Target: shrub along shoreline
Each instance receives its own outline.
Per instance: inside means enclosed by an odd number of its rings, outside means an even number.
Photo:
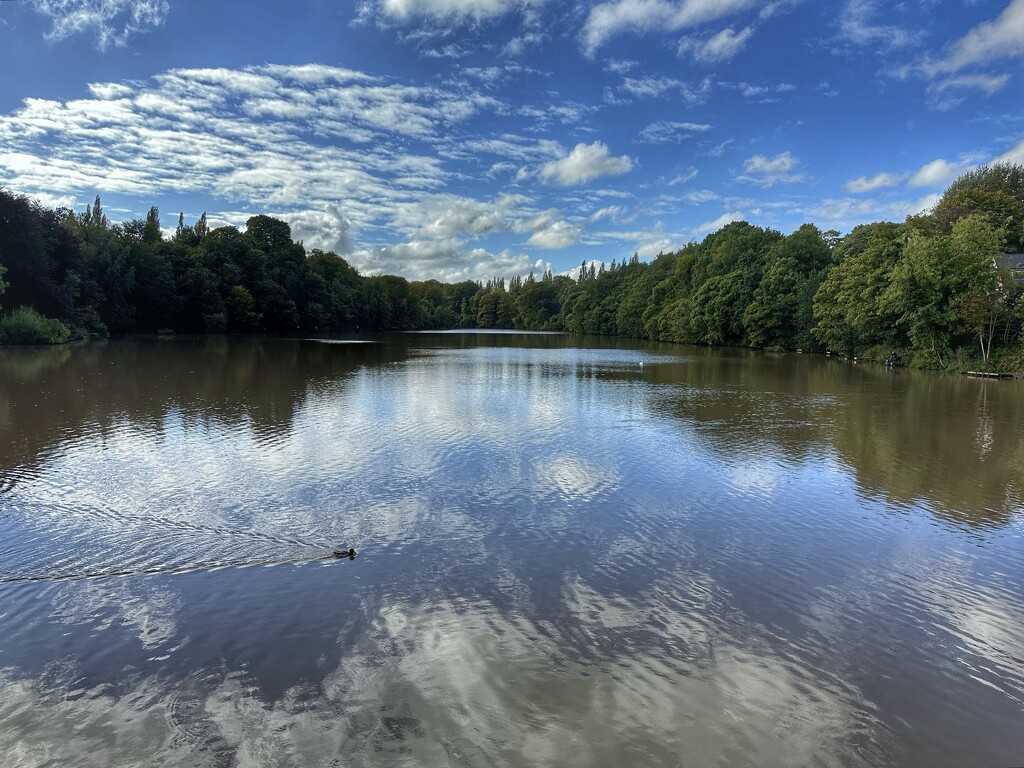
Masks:
[[[294,243],[288,223],[263,215],[250,217],[243,232],[233,227],[210,229],[204,216],[189,226],[181,215],[174,237],[164,238],[155,206],[145,220],[109,223],[98,198],[84,213],[49,209],[28,198],[0,190],[0,343],[55,343],[95,335],[172,331],[191,333],[325,333],[364,330],[422,330],[469,327],[565,331],[694,344],[824,352],[882,362],[894,352],[910,366],[951,371],[1024,369],[1024,299],[1020,278],[1006,267],[1002,254],[1024,251],[1024,165],[1001,163],[965,173],[949,187],[932,210],[899,223],[881,222],[858,226],[845,236],[806,224],[789,235],[743,222],[733,222],[702,240],[644,263],[636,256],[609,265],[584,262],[574,276],[545,273],[479,282],[410,281],[395,275],[361,276],[342,256]]]

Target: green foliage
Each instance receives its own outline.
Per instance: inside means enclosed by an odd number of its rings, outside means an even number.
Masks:
[[[67,342],[70,338],[70,331],[67,325],[58,320],[45,317],[31,307],[20,306],[0,319],[0,343],[7,344],[58,344]]]
[[[881,222],[857,227],[845,237],[807,223],[789,235],[736,221],[698,241],[644,263],[638,256],[605,266],[585,259],[573,277],[551,273],[445,284],[435,280],[411,281],[396,275],[361,276],[342,256],[294,243],[288,223],[263,214],[249,218],[244,231],[228,226],[211,231],[204,214],[191,226],[180,213],[173,238],[164,239],[156,206],[141,220],[110,224],[98,199],[82,213],[48,210],[31,200],[0,190],[0,289],[7,304],[31,306],[72,326],[95,333],[168,330],[191,332],[321,332],[471,327],[558,330],[700,344],[746,345],[774,349],[825,349],[851,354],[884,356],[896,348],[915,365],[950,366],[965,360],[1007,364],[1021,355],[1024,308],[1020,286],[998,265],[1005,248],[1020,250],[1024,237],[1024,167],[1001,163],[964,174],[946,192],[933,211],[899,223]],[[62,335],[41,315],[20,325],[51,329],[54,339]]]
[[[768,269],[754,293],[752,302],[747,305],[743,319],[747,340],[752,346],[767,347],[793,348],[798,330],[797,324],[801,318],[799,302],[805,292],[801,290],[805,281],[800,272],[798,263],[791,258],[784,257],[775,259]]]
[[[246,224],[246,233],[255,245],[269,255],[276,252],[287,251],[292,245],[290,225],[283,221],[264,215],[258,215],[249,218]]]
[[[834,266],[828,270],[812,300],[812,313],[815,323],[811,333],[827,349],[850,355],[875,343],[901,347],[904,340],[894,327],[899,312],[886,294],[890,284],[892,271],[900,261],[903,248],[904,226],[887,222],[857,226],[833,251]]]
[[[1011,318],[1013,300],[1019,292],[1007,268],[1000,264],[1001,249],[999,233],[981,216],[973,215],[956,222],[953,227],[952,245],[957,261],[953,266],[958,282],[959,293],[953,302],[966,329],[978,338],[983,362],[988,363],[994,338],[999,327]]]
[[[994,293],[997,282],[997,260],[1001,254],[998,235],[987,221],[979,216],[973,215],[956,221],[951,236],[939,235],[930,238],[913,232],[902,251],[902,257],[892,271],[890,284],[883,297],[898,313],[897,325],[905,330],[912,346],[918,349],[930,349],[939,364],[944,366],[943,357],[954,345],[956,338],[963,330],[963,312],[967,309],[970,322],[977,319],[976,309],[981,294]]]
[[[768,256],[784,240],[780,233],[753,226],[745,222],[734,222],[707,237],[703,242],[692,248],[690,256],[679,261],[677,268],[689,296],[688,327],[679,329],[680,340],[705,344],[740,344],[745,342],[744,316],[763,277]]]
[[[260,327],[262,320],[262,314],[257,309],[255,300],[247,288],[241,285],[235,285],[231,289],[225,301],[228,321],[228,329],[234,331],[253,331]]]
[[[943,233],[949,234],[957,221],[972,215],[981,216],[1000,235],[1008,252],[1021,252],[1024,248],[1024,165],[1013,163],[998,163],[981,167],[963,174],[950,185],[934,208],[931,216]]]
[[[142,242],[149,244],[160,242],[162,238],[162,234],[160,226],[158,207],[150,207],[142,232]]]

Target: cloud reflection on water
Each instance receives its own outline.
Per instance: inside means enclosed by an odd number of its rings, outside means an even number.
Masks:
[[[118,690],[86,691],[70,698],[43,682],[20,679],[10,670],[1,671],[0,718],[5,724],[0,749],[16,756],[14,766],[34,766],[42,754],[63,765],[129,764],[149,756],[169,765],[219,765],[324,764],[333,756],[353,766],[445,764],[449,762],[479,766],[684,764],[688,765],[875,765],[885,756],[866,736],[880,736],[869,707],[855,689],[772,653],[753,627],[743,645],[723,635],[710,638],[687,616],[656,608],[659,640],[666,643],[690,642],[704,651],[681,669],[678,661],[622,650],[570,658],[558,626],[502,614],[486,603],[442,601],[416,605],[397,599],[371,614],[352,651],[318,684],[296,686],[271,702],[240,673],[226,672],[180,681],[169,691],[166,680],[144,679]],[[641,605],[624,605],[618,612],[602,610],[600,596],[579,583],[567,595],[570,610],[582,618],[579,629],[593,633],[650,630],[652,617]]]
[[[989,755],[1006,755],[1007,741],[984,727],[1019,707],[1024,652],[1012,631],[1024,619],[1010,522],[1021,507],[1012,478],[1012,428],[1021,419],[1019,404],[992,393],[983,412],[990,447],[978,455],[976,395],[851,372],[855,386],[819,361],[799,361],[770,377],[775,362],[720,351],[637,366],[635,350],[423,349],[406,355],[311,343],[318,353],[287,351],[275,382],[233,391],[222,382],[173,385],[126,366],[124,402],[72,403],[66,421],[55,420],[34,456],[24,407],[43,395],[21,388],[0,456],[18,477],[2,486],[3,524],[22,538],[4,550],[6,568],[118,558],[140,564],[280,553],[290,537],[358,547],[363,554],[345,571],[295,567],[0,589],[11,598],[0,620],[8,662],[0,672],[0,748],[28,767],[41,755],[61,764],[320,764],[336,756],[343,765],[851,765],[914,761],[903,750],[915,733],[984,734]],[[963,405],[946,426],[924,425],[923,469],[899,475],[909,456],[904,427],[933,415],[932,397]],[[989,708],[945,723],[947,688]],[[277,346],[243,343],[242,362],[252,372]],[[84,377],[110,362],[92,348]],[[922,745],[922,758],[941,765],[943,750]],[[957,526],[929,525],[949,506]],[[961,455],[971,478],[948,477]],[[163,395],[138,397],[139,381]],[[43,369],[43,393],[58,388]],[[878,446],[895,464],[875,460]],[[939,480],[921,494],[926,475]]]

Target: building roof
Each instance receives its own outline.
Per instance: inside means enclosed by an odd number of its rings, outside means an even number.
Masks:
[[[1024,270],[1024,253],[1014,253],[1012,254],[1004,254],[1002,258],[1003,263],[1012,270]]]

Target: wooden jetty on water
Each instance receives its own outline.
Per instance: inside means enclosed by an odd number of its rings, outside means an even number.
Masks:
[[[979,371],[967,371],[966,375],[973,377],[1003,379],[1010,379],[1014,378],[1014,374],[1010,373],[989,372]]]

